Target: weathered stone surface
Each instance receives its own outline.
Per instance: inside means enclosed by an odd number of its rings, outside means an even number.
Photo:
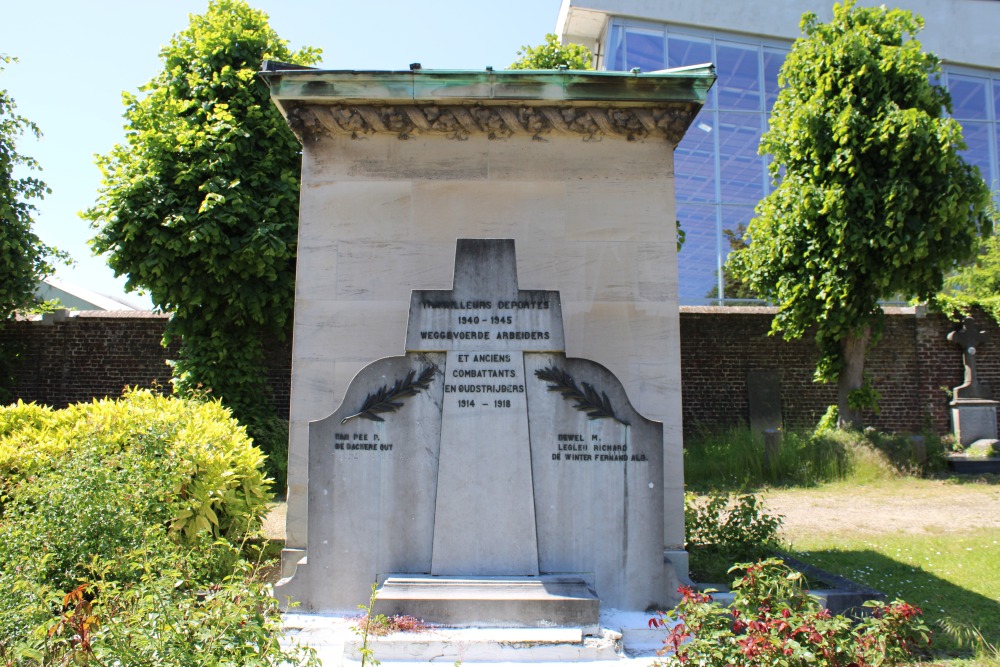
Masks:
[[[455,577],[391,577],[381,586],[375,612],[390,616],[396,614],[409,614],[433,624],[451,627],[572,627],[596,630],[599,619],[599,601],[591,588],[581,578],[552,575],[532,578],[496,577],[459,578]]]
[[[676,580],[663,558],[663,426],[642,417],[632,406],[620,381],[599,363],[566,357],[559,293],[519,289],[513,240],[459,240],[452,290],[415,290],[411,297],[406,356],[383,359],[364,368],[352,382],[343,403],[332,416],[309,425],[309,556],[276,589],[311,611],[344,611],[363,601],[370,582],[401,578],[417,582],[383,591],[402,614],[439,616],[442,622],[529,624],[544,622],[575,625],[584,615],[596,624],[597,606],[584,594],[562,595],[551,586],[585,582],[608,607],[639,610],[667,604]],[[527,603],[518,596],[529,589],[541,594]],[[495,577],[522,577],[498,588]],[[396,595],[415,588],[428,595]],[[479,590],[468,579],[483,580]]]
[[[662,492],[660,546],[685,576],[679,334],[671,145],[702,102],[714,77],[710,67],[671,74],[547,73],[367,73],[277,71],[267,74],[274,98],[303,140],[303,171],[291,396],[287,540],[289,568],[310,547],[308,423],[322,419],[344,400],[352,377],[369,361],[397,354],[407,331],[406,307],[412,288],[447,289],[452,283],[450,255],[455,238],[517,238],[523,286],[559,292],[567,329],[559,349],[524,348],[520,353],[564,352],[594,360],[616,376],[640,412],[663,423],[661,468]]]
[[[380,573],[430,571],[443,390],[442,373],[444,354],[434,353],[389,358],[374,362],[359,373],[340,408],[327,418],[310,424],[308,500],[311,538],[315,541],[305,564],[299,564],[292,579],[282,579],[274,593],[282,601],[287,597],[300,602],[304,610],[348,610],[367,599],[370,587]],[[396,413],[371,413],[384,421],[358,416],[373,394],[382,391],[390,392],[388,399],[401,404]],[[419,389],[411,396],[391,396],[391,389],[420,378],[429,368],[431,376],[426,389]]]
[[[951,402],[951,411],[953,427],[956,438],[962,446],[967,446],[981,439],[996,440],[998,435],[997,426],[997,407],[1000,402],[982,399],[958,399]]]
[[[781,397],[781,385],[779,372],[775,369],[766,369],[762,370],[750,370],[747,374],[747,392],[749,404],[750,429],[756,433],[762,433],[769,429],[779,430],[783,427]]]

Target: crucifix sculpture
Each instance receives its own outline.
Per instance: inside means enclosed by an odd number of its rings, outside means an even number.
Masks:
[[[948,334],[947,339],[962,349],[964,369],[964,383],[954,388],[953,399],[987,399],[991,397],[989,387],[979,382],[976,369],[976,358],[977,346],[986,339],[986,331],[980,331],[972,318],[966,318],[963,322],[961,329]]]

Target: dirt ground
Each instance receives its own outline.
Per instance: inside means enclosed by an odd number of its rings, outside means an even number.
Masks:
[[[786,538],[844,532],[876,534],[890,532],[944,534],[979,528],[994,528],[1000,530],[1000,483],[974,482],[960,483],[932,480],[909,480],[879,483],[861,487],[836,485],[815,489],[769,490],[762,494],[765,506],[770,513],[784,515],[783,531]]]

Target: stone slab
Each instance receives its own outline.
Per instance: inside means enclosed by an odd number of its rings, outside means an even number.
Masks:
[[[283,572],[292,575],[276,585],[276,596],[299,602],[303,611],[346,611],[367,600],[370,583],[417,575],[468,578],[566,576],[589,583],[591,600],[577,593],[553,606],[553,579],[542,579],[544,596],[527,604],[516,600],[508,589],[496,600],[479,588],[468,599],[455,597],[456,584],[421,598],[398,598],[394,584],[382,598],[394,599],[394,612],[465,625],[595,624],[598,603],[621,609],[665,608],[676,601],[677,564],[664,562],[664,475],[663,424],[647,419],[634,408],[620,379],[601,363],[566,357],[560,296],[557,291],[519,289],[513,239],[460,239],[457,244],[453,289],[412,291],[404,356],[381,359],[363,368],[351,383],[341,406],[330,417],[309,424],[308,556]],[[288,551],[288,559],[301,557],[301,551]]]
[[[991,400],[959,399],[951,402],[951,413],[953,428],[956,438],[961,445],[968,446],[982,439],[997,439],[998,434],[997,423],[997,407],[1000,403]]]
[[[408,667],[432,663],[452,664],[458,661],[465,665],[485,664],[491,667],[530,664],[540,667],[563,665],[569,661],[578,666],[592,665],[620,665],[624,667],[645,667],[653,663],[667,631],[663,629],[651,630],[647,624],[653,614],[609,609],[600,613],[600,630],[593,636],[585,636],[581,628],[462,628],[434,627],[419,633],[397,633],[371,640],[375,658],[394,667]],[[288,612],[283,615],[284,632],[282,644],[298,643],[314,648],[324,667],[361,664],[356,652],[360,644],[355,629],[358,617]]]
[[[780,430],[783,424],[781,400],[781,386],[779,372],[775,369],[765,369],[761,370],[750,370],[747,374],[747,391],[749,406],[749,418],[751,430],[755,433],[761,433],[769,429]]]
[[[379,590],[375,611],[387,615],[404,614],[416,617],[433,624],[451,627],[573,627],[592,633],[597,629],[599,617],[599,602],[594,592],[582,578],[562,575],[526,578],[512,577],[467,578],[453,577],[389,577]]]

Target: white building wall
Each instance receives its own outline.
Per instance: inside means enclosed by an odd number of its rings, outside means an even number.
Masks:
[[[563,0],[556,29],[565,41],[575,41],[595,47],[608,16],[617,16],[789,40],[802,36],[799,26],[802,13],[812,10],[823,22],[832,19],[832,2],[828,0],[697,0]],[[1000,69],[1000,3],[996,0],[900,0],[892,5],[913,11],[925,19],[926,28],[918,37],[925,48],[950,63]],[[877,0],[860,0],[859,5],[876,6],[883,4]]]

